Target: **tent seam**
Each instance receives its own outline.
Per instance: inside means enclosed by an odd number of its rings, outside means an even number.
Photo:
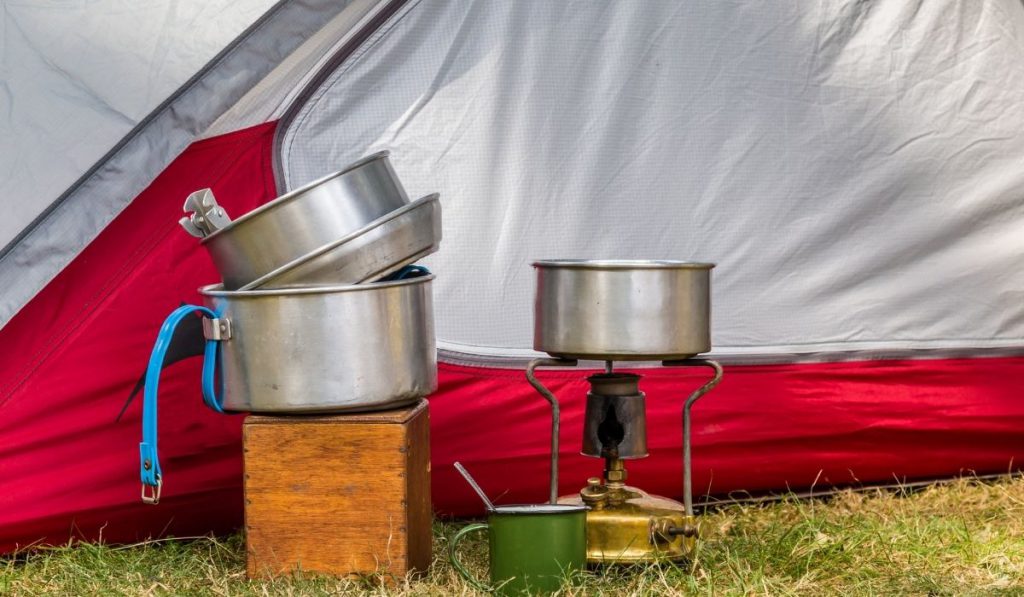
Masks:
[[[292,109],[286,110],[279,121],[280,125],[275,134],[275,138],[284,138],[293,125],[298,126],[305,122],[314,107],[318,105],[326,94],[352,67],[374,47],[417,6],[420,4],[420,0],[394,0],[397,4],[395,12],[376,28],[369,38],[362,41],[355,47],[349,50],[345,47],[340,48],[337,54],[342,55],[348,50],[348,55],[341,59],[341,64],[333,64],[333,57],[324,63],[324,71],[330,70],[328,75],[323,81],[317,82],[318,76],[312,79],[311,91],[308,99],[303,100],[304,92],[300,92],[296,97],[295,109],[292,115]],[[288,137],[279,154],[290,157],[294,143],[294,138]],[[274,171],[281,170],[277,182],[284,185],[288,185],[287,176],[282,166]]]

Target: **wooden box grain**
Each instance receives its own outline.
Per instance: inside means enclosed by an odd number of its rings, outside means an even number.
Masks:
[[[333,416],[249,416],[243,425],[245,517],[247,552],[247,572],[250,577],[276,576],[301,571],[344,576],[380,573],[400,577],[411,571],[422,572],[429,566],[432,546],[430,492],[429,417],[426,400],[413,406],[393,411]]]

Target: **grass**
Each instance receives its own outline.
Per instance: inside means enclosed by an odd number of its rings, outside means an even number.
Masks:
[[[589,572],[582,586],[563,590],[568,595],[1024,595],[1024,477],[1014,477],[991,482],[964,479],[914,492],[878,490],[858,493],[844,492],[825,500],[789,500],[761,506],[730,505],[702,516],[703,543],[696,558],[689,564],[597,569]],[[272,581],[248,581],[244,574],[244,540],[240,537],[155,541],[129,546],[81,544],[0,558],[0,595],[62,595],[471,595],[476,593],[453,572],[444,555],[450,537],[463,523],[438,523],[435,527],[435,559],[428,576],[419,580],[404,579],[391,586],[380,585],[379,579],[344,580],[297,575]],[[486,570],[486,548],[483,539],[466,542],[465,557],[479,574]]]

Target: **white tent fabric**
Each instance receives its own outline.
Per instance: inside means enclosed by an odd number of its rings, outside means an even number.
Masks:
[[[537,258],[663,258],[714,261],[714,343],[717,356],[751,360],[834,359],[842,355],[947,354],[984,348],[1019,352],[1024,346],[1024,11],[1017,1],[754,3],[479,1],[412,0],[330,78],[279,132],[281,169],[288,189],[305,183],[371,151],[390,148],[397,171],[413,196],[440,190],[444,209],[443,249],[425,262],[437,272],[437,330],[449,358],[488,359],[531,353],[533,272],[528,264]]]
[[[294,51],[353,2],[328,0],[228,2],[166,1],[144,4],[112,0],[83,4],[6,2],[3,17],[3,91],[0,95],[0,183],[6,208],[0,235],[0,328],[64,267],[183,150]]]
[[[0,193],[5,199],[5,216],[0,222],[0,247],[5,246],[146,116],[272,6],[273,0],[234,2],[229,0],[133,2],[124,0],[106,0],[84,3],[67,3],[7,0],[0,15],[0,30],[3,34],[3,77],[5,92],[0,98]]]

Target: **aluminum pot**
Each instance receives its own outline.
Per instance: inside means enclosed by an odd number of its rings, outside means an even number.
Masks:
[[[242,287],[241,290],[260,288],[288,288],[322,284],[356,284],[380,279],[434,252],[439,248],[442,235],[440,202],[438,194],[432,194],[384,215],[368,225],[293,262],[283,266]]]
[[[232,221],[204,237],[201,242],[209,252],[228,290],[239,289],[258,279],[263,279],[261,286],[267,287],[272,280],[264,277],[287,264],[300,262],[302,258],[360,229],[383,216],[406,205],[409,200],[388,159],[389,152],[383,151],[364,158],[342,170],[290,192]]]
[[[549,260],[533,262],[537,275],[534,315],[534,349],[561,358],[603,360],[670,360],[687,358],[710,350],[710,273],[715,264],[674,261],[627,261]]]
[[[398,281],[355,285],[312,287],[296,289],[242,291],[226,291],[219,285],[199,289],[208,307],[218,315],[206,328],[208,338],[220,339],[223,391],[220,404],[224,410],[264,413],[316,413],[378,410],[401,406],[433,392],[438,384],[431,287],[432,274]]]

